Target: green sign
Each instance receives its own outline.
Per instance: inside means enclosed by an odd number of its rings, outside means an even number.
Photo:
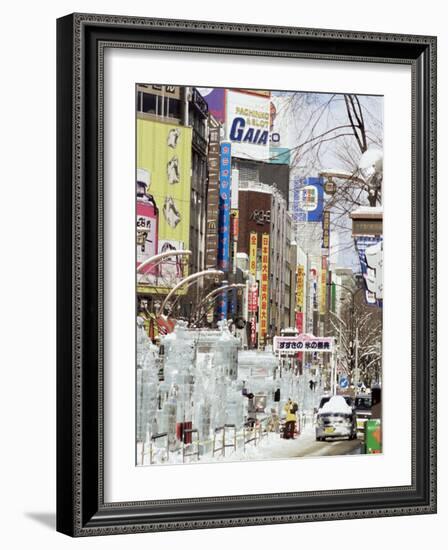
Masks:
[[[365,454],[376,454],[382,452],[382,443],[381,426],[381,422],[378,418],[373,420],[367,420],[365,424]]]

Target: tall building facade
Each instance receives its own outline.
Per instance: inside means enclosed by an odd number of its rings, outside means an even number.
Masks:
[[[209,117],[207,104],[196,88],[147,84],[138,84],[136,88],[137,146],[137,266],[152,255],[175,250],[191,250],[190,257],[173,257],[154,268],[148,268],[138,273],[137,284],[138,308],[148,314],[149,332],[151,337],[156,338],[159,332],[161,320],[155,318],[155,314],[169,290],[187,275],[201,271],[205,268],[207,205],[207,169]],[[189,317],[201,290],[201,282],[187,289],[180,289],[178,294],[183,300],[178,300],[176,313],[178,317]]]
[[[274,336],[280,334],[281,330],[294,325],[295,321],[296,277],[295,279],[296,245],[292,238],[292,225],[286,201],[282,194],[270,185],[259,183],[239,181],[239,227],[238,252],[248,255],[249,261],[249,270],[254,279],[256,288],[252,292],[256,296],[248,299],[252,304],[252,312],[257,324],[257,342],[252,338],[252,347],[269,344]]]

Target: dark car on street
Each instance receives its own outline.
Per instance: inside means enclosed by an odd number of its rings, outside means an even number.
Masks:
[[[359,394],[355,397],[354,404],[354,409],[356,414],[357,420],[357,430],[363,433],[365,426],[365,422],[372,417],[372,398],[371,394]]]

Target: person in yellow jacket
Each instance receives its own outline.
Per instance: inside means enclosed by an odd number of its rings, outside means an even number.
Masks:
[[[292,401],[289,397],[284,407],[284,410],[286,414],[286,418],[284,434],[284,439],[294,439],[294,436],[296,424],[296,413],[298,408],[297,403]]]

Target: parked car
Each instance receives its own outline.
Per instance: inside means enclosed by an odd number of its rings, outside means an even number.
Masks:
[[[347,396],[341,396],[337,395],[321,399],[322,406],[318,409],[316,419],[316,441],[323,441],[329,438],[342,437],[346,437],[351,440],[357,438],[357,430],[356,415],[351,405],[351,398]]]
[[[364,394],[359,394],[355,397],[354,404],[354,409],[356,414],[357,420],[357,430],[363,433],[365,426],[365,422],[372,417],[372,395],[366,393]]]

